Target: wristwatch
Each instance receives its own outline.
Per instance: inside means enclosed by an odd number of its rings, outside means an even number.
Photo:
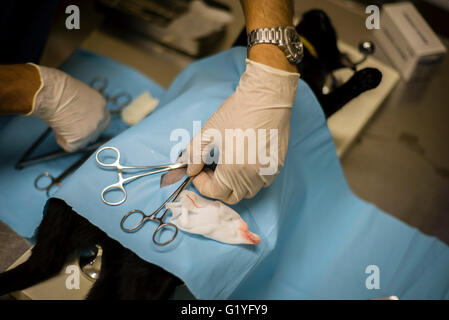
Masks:
[[[248,52],[251,47],[258,44],[274,44],[278,46],[284,53],[289,62],[293,64],[298,64],[302,59],[304,54],[303,49],[303,44],[299,36],[294,27],[290,26],[285,27],[263,28],[253,30],[247,35],[248,43],[247,48]]]

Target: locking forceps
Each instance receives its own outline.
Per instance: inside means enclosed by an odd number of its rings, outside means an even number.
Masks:
[[[126,232],[133,232],[137,231],[148,221],[154,221],[159,224],[154,233],[153,234],[153,241],[156,245],[160,246],[164,246],[173,241],[176,237],[178,233],[178,227],[172,223],[168,222],[164,222],[167,214],[168,210],[167,208],[159,218],[157,215],[161,210],[163,210],[167,203],[171,201],[173,202],[176,201],[180,193],[187,188],[190,183],[194,177],[187,177],[184,181],[170,196],[162,205],[151,214],[147,215],[142,211],[136,209],[128,212],[122,219],[120,225],[122,230]],[[165,242],[158,241],[157,235],[162,233],[162,230],[172,228],[173,230],[173,236]],[[128,218],[134,215],[140,215],[141,217],[140,222],[135,225],[134,227],[130,228],[125,227],[125,224]]]
[[[103,189],[101,193],[101,200],[105,203],[112,206],[120,205],[125,201],[127,197],[127,193],[124,187],[124,185],[138,178],[154,174],[168,171],[180,168],[187,167],[187,164],[183,163],[167,164],[163,165],[141,166],[125,166],[120,164],[120,153],[118,149],[114,147],[107,146],[102,148],[97,151],[96,156],[96,161],[100,166],[109,168],[113,168],[117,169],[118,177],[118,182],[112,184]],[[116,190],[121,192],[123,196],[122,199],[116,202],[111,202],[106,200],[104,194],[113,190]],[[106,150],[112,150],[115,154],[115,160],[111,163],[107,163],[99,159],[99,156]],[[149,170],[149,171],[124,178],[123,173],[127,170]]]
[[[110,114],[120,113],[122,109],[128,105],[132,101],[132,97],[130,93],[124,91],[119,93],[115,95],[111,95],[106,93],[106,89],[108,86],[109,82],[107,78],[102,76],[97,76],[90,82],[90,86],[97,91],[104,97],[107,102],[113,103],[116,107],[116,109],[110,110]]]
[[[51,197],[51,192],[54,188],[58,188],[62,185],[62,181],[69,175],[77,169],[87,160],[94,150],[92,152],[88,152],[85,154],[78,160],[68,168],[61,174],[55,178],[55,177],[48,172],[45,172],[41,174],[35,179],[34,184],[35,188],[39,190],[45,190],[48,197]],[[41,181],[45,178],[49,179],[48,183],[43,185]]]
[[[30,156],[45,139],[49,136],[52,130],[49,126],[38,138],[26,151],[15,165],[15,169],[20,170],[26,167],[62,157],[70,156],[70,155],[89,152],[92,153],[102,145],[112,138],[110,136],[106,136],[101,138],[95,142],[88,145],[73,152],[67,152],[62,149],[30,158]]]

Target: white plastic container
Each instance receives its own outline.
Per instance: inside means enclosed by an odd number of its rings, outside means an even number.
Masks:
[[[427,80],[446,52],[446,49],[440,40],[414,6],[409,2],[400,2],[402,3],[389,4],[383,5],[380,17],[380,29],[374,30],[374,36],[378,45],[384,50],[405,81]]]

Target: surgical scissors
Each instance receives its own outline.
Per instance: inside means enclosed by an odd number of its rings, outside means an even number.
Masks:
[[[114,147],[107,146],[98,150],[96,154],[96,161],[100,166],[107,167],[112,167],[117,169],[118,175],[118,182],[110,185],[103,189],[101,193],[101,198],[103,202],[109,205],[113,206],[122,204],[126,200],[127,194],[123,185],[134,180],[141,177],[154,174],[168,171],[180,168],[187,167],[187,164],[183,163],[168,164],[164,165],[142,166],[124,166],[120,164],[120,153],[118,149]],[[117,202],[110,202],[105,199],[104,195],[108,192],[114,190],[119,190],[123,194],[123,198]],[[115,160],[111,163],[106,163],[100,160],[99,159],[99,155],[106,150],[112,150],[115,154]],[[123,176],[124,170],[144,170],[147,169],[152,169],[146,172],[125,178]]]
[[[94,151],[85,153],[78,161],[77,161],[56,178],[48,172],[45,172],[39,175],[35,180],[34,185],[36,189],[41,190],[46,190],[47,197],[50,197],[50,191],[55,187],[59,187],[63,184],[61,182],[70,174],[83,164]],[[49,183],[43,186],[42,183],[39,183],[44,177],[49,178]]]
[[[178,233],[178,227],[172,223],[168,222],[163,222],[169,209],[165,209],[164,213],[159,218],[157,215],[165,206],[168,202],[176,200],[181,192],[186,189],[194,177],[187,177],[184,181],[173,193],[163,204],[150,215],[146,215],[143,211],[136,209],[128,212],[122,219],[120,225],[122,230],[126,232],[134,232],[140,229],[145,223],[145,222],[150,220],[158,223],[158,226],[153,234],[153,241],[156,245],[163,246],[173,241],[176,237]],[[156,237],[162,230],[170,227],[174,229],[174,233],[172,237],[168,240],[164,242],[159,242]],[[127,219],[131,216],[136,214],[140,214],[141,218],[140,222],[132,228],[126,228],[124,225]]]
[[[115,95],[110,95],[105,92],[109,82],[107,78],[102,76],[97,76],[91,81],[90,86],[104,96],[107,102],[112,102],[118,109],[109,110],[111,114],[118,113],[126,106],[132,101],[132,95],[127,92],[122,92]]]

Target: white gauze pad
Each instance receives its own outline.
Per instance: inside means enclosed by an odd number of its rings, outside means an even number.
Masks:
[[[147,90],[140,95],[136,98],[128,105],[122,110],[121,115],[122,120],[127,124],[131,126],[134,125],[143,119],[150,113],[155,109],[159,102],[159,99],[152,97]]]
[[[248,226],[238,213],[226,205],[219,201],[208,200],[189,190],[183,190],[179,196],[179,200],[175,202],[167,203],[166,208],[172,211],[171,223],[175,224],[178,228],[186,232],[191,233],[198,234],[217,241],[230,244],[250,244],[255,245],[260,243],[260,237],[248,230]]]

